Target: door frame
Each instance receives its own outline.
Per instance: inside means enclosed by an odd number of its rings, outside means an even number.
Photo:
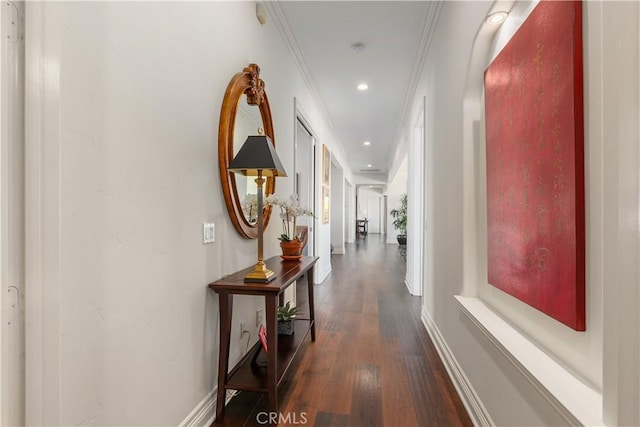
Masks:
[[[298,127],[298,123],[308,132],[311,137],[311,147],[309,147],[310,158],[307,163],[311,165],[311,173],[310,175],[311,181],[309,185],[311,189],[311,200],[314,202],[310,209],[314,212],[319,212],[319,206],[316,194],[317,175],[316,166],[316,157],[317,137],[311,126],[305,116],[297,99],[294,96],[294,149],[293,158],[294,168],[294,193],[298,194],[298,180],[295,178],[300,166],[297,164],[298,144],[299,140],[297,131]],[[308,255],[315,256],[318,252],[318,241],[316,233],[318,229],[318,215],[316,215],[311,222],[312,226],[309,232],[309,239],[310,243],[309,247],[311,251]]]
[[[25,320],[24,316],[25,256],[25,139],[24,130],[25,80],[24,2],[8,0],[2,3],[0,11],[0,33],[2,39],[0,45],[0,325],[0,425],[25,425]]]

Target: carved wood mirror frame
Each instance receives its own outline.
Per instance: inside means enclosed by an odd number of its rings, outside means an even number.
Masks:
[[[260,69],[257,64],[250,64],[242,72],[235,74],[228,84],[222,104],[219,127],[218,146],[219,168],[223,193],[228,213],[236,231],[244,238],[251,239],[257,238],[258,231],[256,223],[250,223],[244,215],[236,184],[236,174],[227,169],[235,154],[234,147],[234,133],[238,107],[244,93],[248,104],[259,107],[264,133],[269,136],[275,147],[275,140],[271,113],[267,96],[264,90],[264,83],[259,77]],[[264,187],[264,196],[275,193],[275,177],[266,177],[266,183]],[[271,205],[263,209],[263,225],[266,230],[271,213]]]

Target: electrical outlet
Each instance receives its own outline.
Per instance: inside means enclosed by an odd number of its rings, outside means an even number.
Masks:
[[[264,319],[263,314],[264,313],[262,309],[256,311],[256,327],[258,327],[263,324]]]

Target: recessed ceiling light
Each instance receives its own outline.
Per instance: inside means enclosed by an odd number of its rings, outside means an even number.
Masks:
[[[365,83],[360,83],[362,84],[358,84],[357,89],[361,91],[367,90],[368,89],[368,85]]]
[[[509,13],[502,11],[491,14],[487,17],[486,22],[490,24],[499,24],[503,23],[506,19]]]
[[[370,141],[365,141],[364,140],[363,145],[368,146],[371,144]]]
[[[372,167],[372,164],[368,164],[367,167],[370,168]]]

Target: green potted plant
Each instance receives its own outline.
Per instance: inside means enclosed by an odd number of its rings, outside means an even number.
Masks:
[[[279,307],[277,311],[278,329],[278,334],[285,335],[292,335],[294,331],[293,322],[295,318],[299,311],[299,308],[295,306],[292,307],[289,300],[284,306]]]
[[[396,230],[400,233],[397,236],[398,243],[401,245],[406,245],[406,241],[407,237],[406,233],[407,229],[407,193],[403,193],[401,197],[401,205],[399,209],[394,209],[390,211],[390,215],[394,218],[392,224]]]

